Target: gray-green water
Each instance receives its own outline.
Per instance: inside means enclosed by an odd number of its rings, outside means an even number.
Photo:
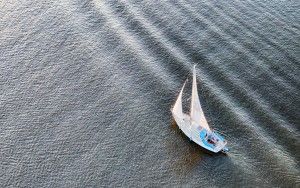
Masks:
[[[144,1],[118,0],[114,1],[88,0],[79,1],[61,0],[54,1],[38,0],[17,1],[13,0],[2,0],[0,4],[0,187],[155,187],[159,186],[224,187],[300,187],[300,140],[299,117],[300,101],[299,97],[300,85],[299,67],[300,51],[300,1],[274,0],[219,1],[215,0],[187,1]],[[172,122],[170,109],[185,79],[190,76],[193,64],[197,64],[198,86],[204,111],[211,126],[224,133],[231,151],[228,155],[211,155],[187,139]]]

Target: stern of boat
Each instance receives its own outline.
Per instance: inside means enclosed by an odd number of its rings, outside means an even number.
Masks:
[[[221,151],[222,153],[227,154],[229,152],[229,148],[225,146]]]

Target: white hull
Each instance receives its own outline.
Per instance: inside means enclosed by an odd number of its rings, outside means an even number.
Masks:
[[[226,147],[226,142],[224,138],[220,135],[212,130],[208,124],[201,106],[197,90],[196,75],[195,65],[194,67],[193,72],[193,78],[192,97],[190,111],[190,115],[183,113],[182,106],[182,100],[183,90],[185,86],[185,82],[173,107],[171,111],[174,119],[179,127],[187,137],[202,147],[212,152],[216,153],[222,150],[225,151],[229,151]]]
[[[179,118],[173,113],[172,113],[175,120],[180,130],[191,140],[200,146],[212,152],[217,153],[223,150],[226,146],[227,142],[219,135],[212,131],[213,132],[210,132],[201,127],[202,126],[197,125],[191,121],[190,116],[186,114],[183,114],[183,119]],[[213,145],[208,143],[207,138],[203,137],[200,136],[201,131],[207,131],[207,135],[212,135],[220,141],[217,142]]]

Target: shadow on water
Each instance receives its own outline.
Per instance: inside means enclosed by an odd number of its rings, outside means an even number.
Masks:
[[[247,170],[241,169],[239,165],[238,167],[233,160],[235,159],[229,156],[236,154],[213,153],[206,150],[187,138],[183,132],[179,129],[174,119],[172,119],[169,127],[174,134],[172,135],[174,136],[173,140],[168,140],[167,144],[169,152],[169,158],[171,158],[170,167],[175,174],[180,177],[185,177],[189,175],[195,174],[201,174],[201,176],[197,176],[197,179],[192,181],[195,183],[207,184],[207,186],[211,186],[213,182],[213,184],[220,187],[225,186],[241,186],[245,182],[245,178],[249,176]],[[259,180],[254,180],[253,183],[259,185]],[[231,177],[235,177],[235,179],[227,180]]]
[[[209,157],[213,157],[214,158],[218,156],[219,157],[221,156],[226,157],[226,155],[221,153],[216,154],[206,150],[187,138],[187,137],[178,127],[178,126],[173,118],[171,121],[170,128],[175,134],[176,138],[177,139],[168,143],[169,149],[176,151],[180,150],[178,141],[182,141],[185,146],[185,150],[187,150],[187,152],[180,152],[180,154],[184,154],[185,155],[178,156],[178,160],[173,163],[174,164],[173,166],[175,170],[179,173],[187,173],[199,165],[201,165],[202,162],[205,163],[205,158]]]

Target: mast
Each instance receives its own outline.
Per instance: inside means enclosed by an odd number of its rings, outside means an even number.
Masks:
[[[204,115],[203,111],[201,107],[199,98],[197,89],[196,74],[195,66],[194,64],[193,71],[193,75],[192,98],[191,103],[190,114],[191,120],[195,122],[198,126],[199,125],[209,131],[211,131],[211,130]]]

